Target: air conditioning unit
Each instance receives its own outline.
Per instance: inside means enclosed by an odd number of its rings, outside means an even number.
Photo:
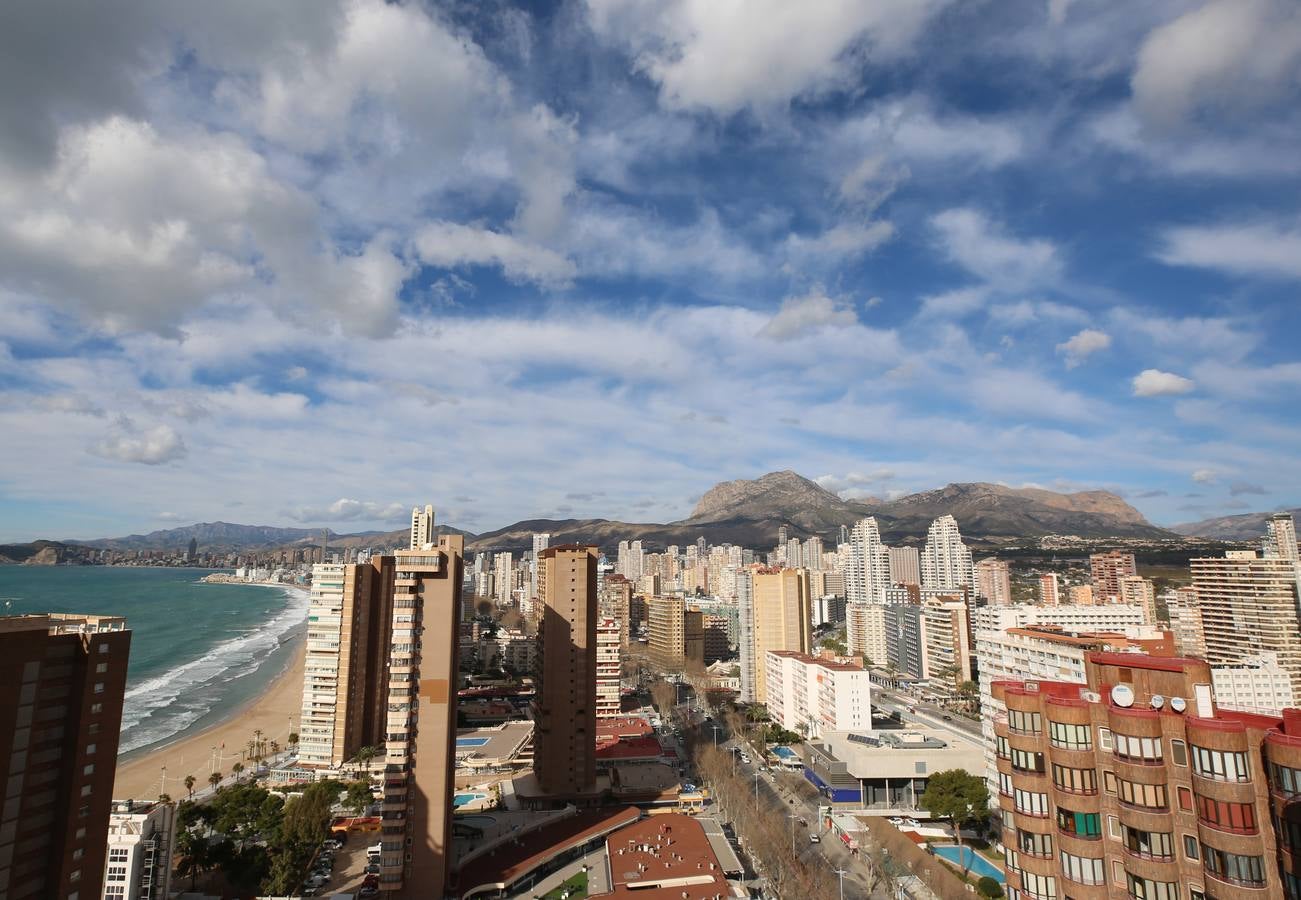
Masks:
[[[1080,693],[1081,699],[1091,703],[1097,703],[1101,701],[1101,697],[1099,693],[1091,690],[1082,690]]]

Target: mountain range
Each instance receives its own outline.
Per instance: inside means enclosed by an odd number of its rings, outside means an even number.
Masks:
[[[1035,488],[1013,488],[991,483],[959,483],[890,500],[875,498],[845,499],[790,470],[770,473],[756,479],[723,482],[706,491],[687,518],[669,523],[631,523],[606,519],[532,519],[478,534],[440,525],[441,532],[464,534],[470,550],[530,550],[534,533],[550,532],[552,543],[588,542],[612,551],[619,540],[641,540],[648,550],[690,543],[703,536],[711,543],[729,542],[759,549],[775,546],[782,524],[792,537],[819,536],[834,546],[841,526],[850,527],[863,516],[876,516],[884,539],[892,543],[921,543],[932,520],[945,513],[955,516],[965,537],[975,543],[992,544],[1056,534],[1095,538],[1177,539],[1180,535],[1150,524],[1139,511],[1114,494],[1104,491],[1061,493]],[[258,550],[318,544],[324,530],[212,522],[94,541],[68,541],[64,544],[121,550],[142,549],[183,550],[192,538],[205,551]],[[346,535],[324,529],[330,547],[391,547],[405,543],[407,533],[405,529],[390,532],[368,531]],[[14,547],[9,558],[23,558]]]
[[[1273,512],[1261,512],[1219,517],[1172,526],[1171,530],[1179,534],[1191,537],[1200,537],[1228,541],[1259,541],[1266,532],[1266,521]],[[1290,514],[1296,519],[1301,519],[1301,508],[1278,510]]]

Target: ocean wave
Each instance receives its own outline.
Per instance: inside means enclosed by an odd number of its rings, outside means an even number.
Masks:
[[[248,675],[258,667],[248,667],[256,660],[263,660],[282,645],[284,636],[305,622],[311,595],[305,590],[286,587],[287,605],[264,624],[214,646],[202,656],[132,687],[125,695],[119,752],[124,753],[157,743],[179,734],[210,712],[222,699],[203,688],[218,685]]]

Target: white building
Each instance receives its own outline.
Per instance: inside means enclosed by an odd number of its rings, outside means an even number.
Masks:
[[[921,573],[920,554],[917,547],[895,547],[888,549],[889,578],[892,584],[901,585],[921,585]]]
[[[972,627],[977,633],[982,630],[998,630],[1035,625],[1056,625],[1067,631],[1084,631],[1091,632],[1114,631],[1145,624],[1144,611],[1141,607],[1113,604],[1093,606],[1081,605],[1041,606],[1021,604],[1001,607],[985,606],[971,611]]]
[[[409,545],[408,549],[419,549],[436,540],[434,529],[435,510],[432,505],[426,505],[422,511],[418,506],[413,508],[412,513]]]
[[[597,624],[596,669],[596,718],[615,718],[621,714],[621,657],[622,639],[621,622],[616,618],[600,617]]]
[[[860,602],[846,603],[847,637],[847,648],[850,655],[864,657],[869,660],[876,666],[884,667],[888,661],[888,653],[886,635],[886,605],[882,603]]]
[[[103,898],[114,900],[166,900],[170,893],[171,864],[175,833],[175,807],[170,803],[126,801],[114,803],[109,817]]]
[[[946,590],[957,590],[965,586],[975,590],[976,582],[972,554],[963,542],[957,522],[951,515],[943,515],[932,522],[921,557],[922,586]]]
[[[1265,715],[1280,716],[1282,709],[1296,706],[1290,674],[1278,664],[1277,655],[1269,652],[1262,652],[1238,665],[1212,667],[1212,682],[1217,706]]]
[[[977,584],[976,593],[990,605],[1004,606],[1012,604],[1012,595],[1009,563],[1005,560],[989,557],[979,561],[974,568]]]
[[[868,672],[860,666],[813,657],[793,651],[768,651],[766,656],[767,688],[767,707],[770,717],[785,729],[810,737],[833,731],[849,731],[871,729],[870,682]]]
[[[344,596],[345,566],[338,564],[315,564],[313,568],[311,596],[309,607],[303,694],[299,733],[298,756],[301,765],[327,767],[334,763],[335,719],[339,673],[341,629]]]
[[[849,556],[844,573],[846,600],[861,602],[882,602],[885,598],[885,591],[890,585],[890,569],[888,548],[882,543],[877,523],[874,517],[867,517],[856,523],[850,534]]]

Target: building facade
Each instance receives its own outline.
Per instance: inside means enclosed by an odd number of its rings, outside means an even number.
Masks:
[[[766,663],[768,674],[768,713],[781,727],[807,738],[818,737],[831,731],[859,731],[871,728],[870,677],[862,666],[813,657],[792,651],[768,651]]]
[[[1096,603],[1112,603],[1119,602],[1121,598],[1121,578],[1137,575],[1135,556],[1131,552],[1115,550],[1090,555],[1090,568]]]
[[[597,624],[596,681],[596,718],[613,718],[621,715],[622,633],[624,629],[620,620],[607,617],[600,617]]]
[[[103,897],[107,900],[166,900],[170,895],[172,864],[176,826],[174,804],[161,802],[120,801],[114,803],[108,827]]]
[[[972,554],[963,542],[957,522],[952,515],[943,515],[933,521],[929,529],[926,543],[921,554],[921,582],[923,587],[945,590],[975,589],[976,583]]]
[[[847,648],[850,655],[857,656],[869,661],[876,666],[884,666],[889,662],[886,632],[886,604],[880,603],[862,602],[864,603],[847,603],[846,608],[847,634]]]
[[[1012,594],[1009,565],[1007,561],[991,557],[981,560],[975,565],[976,581],[976,594],[989,604],[1003,606],[1012,604]]]
[[[1202,660],[1093,652],[1087,660],[1086,685],[1023,679],[994,682],[994,694],[1006,705],[1007,715],[995,722],[995,740],[1009,898],[1073,897],[1082,900],[1124,897],[1164,900],[1206,900],[1210,898],[1257,898],[1277,900],[1297,895],[1301,831],[1291,810],[1301,790],[1301,715],[1292,710],[1280,718],[1219,709],[1212,698],[1210,667]]]
[[[548,547],[540,556],[539,591],[544,610],[539,632],[540,660],[536,691],[535,772],[540,790],[549,796],[568,797],[591,793],[595,786],[596,705],[597,683],[597,600],[596,577],[598,548],[570,544]],[[640,542],[635,542],[638,562],[640,558]]]
[[[0,617],[0,731],[8,745],[0,756],[5,795],[0,817],[0,896],[13,900],[101,896],[105,868],[105,835],[109,824],[131,635],[123,618],[57,613]]]
[[[1207,660],[1215,665],[1235,666],[1261,651],[1275,653],[1279,663],[1292,677],[1294,691],[1301,690],[1301,625],[1298,621],[1296,567],[1292,560],[1276,557],[1259,558],[1254,551],[1230,551],[1223,558],[1197,558],[1190,560],[1193,583],[1201,613]]]
[[[811,621],[807,571],[802,569],[778,569],[756,568],[751,573],[754,622],[755,702],[766,703],[766,657],[769,650],[789,650],[806,654],[811,648]]]

